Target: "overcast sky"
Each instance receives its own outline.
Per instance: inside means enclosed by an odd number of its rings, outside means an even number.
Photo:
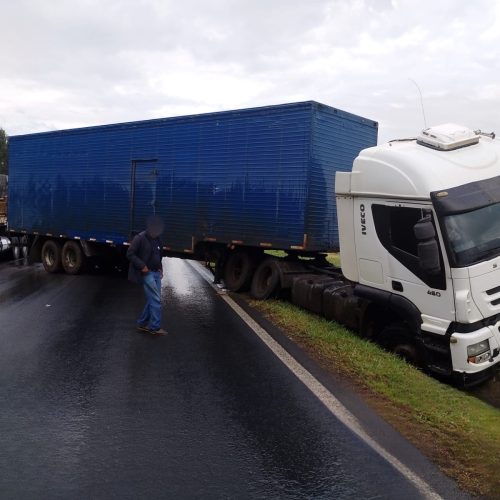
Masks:
[[[424,127],[416,81],[422,90],[428,125],[451,122],[500,133],[500,1],[488,0],[330,0],[0,0],[0,125],[11,135],[30,132],[273,104],[311,99],[376,120],[380,123],[379,140],[415,135]]]

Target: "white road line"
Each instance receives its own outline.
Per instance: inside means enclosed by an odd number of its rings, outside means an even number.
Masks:
[[[227,294],[220,294],[221,298],[238,314],[247,325],[265,344],[275,355],[324,405],[332,414],[365,443],[389,463],[410,482],[414,485],[425,498],[437,500],[442,498],[430,485],[374,440],[363,428],[359,421],[333,394],[293,357],[264,329],[254,320]],[[213,276],[207,269],[198,262],[186,261],[189,265],[203,277],[215,290],[220,291],[213,283]]]

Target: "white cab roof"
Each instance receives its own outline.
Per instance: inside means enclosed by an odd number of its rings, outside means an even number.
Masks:
[[[477,143],[449,151],[441,151],[419,144],[416,140],[396,141],[363,150],[354,162],[351,176],[337,179],[337,193],[354,194],[395,198],[430,199],[430,192],[443,190],[476,181],[500,176],[500,141],[482,136]]]

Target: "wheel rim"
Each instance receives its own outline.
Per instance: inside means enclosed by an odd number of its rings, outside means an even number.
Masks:
[[[65,262],[68,268],[74,268],[76,265],[76,260],[77,262],[76,256],[76,252],[72,249],[67,249],[65,253]]]
[[[55,258],[55,251],[51,248],[47,249],[46,249],[45,253],[44,260],[47,266],[52,267],[54,264],[56,259]]]
[[[418,364],[418,355],[414,346],[406,344],[398,344],[394,349],[394,354],[406,361],[407,363],[414,364]]]
[[[266,289],[270,286],[272,278],[273,272],[272,274],[272,269],[269,267],[265,268],[264,277],[263,281]]]

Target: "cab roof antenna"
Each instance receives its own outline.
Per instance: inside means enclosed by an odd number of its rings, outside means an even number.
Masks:
[[[427,125],[425,112],[423,98],[421,90],[419,86],[416,81],[411,78],[408,79],[414,84],[418,91],[420,99],[421,107],[423,118],[424,124],[424,128],[427,129]]]

